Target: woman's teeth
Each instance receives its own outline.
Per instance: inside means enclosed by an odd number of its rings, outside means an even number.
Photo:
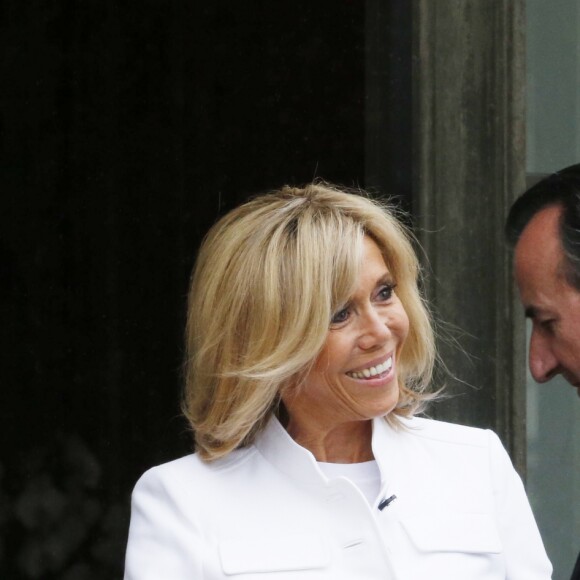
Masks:
[[[390,370],[392,366],[392,357],[389,357],[386,361],[376,366],[366,368],[361,371],[347,373],[350,377],[357,379],[361,379],[370,378],[375,376],[380,375]]]

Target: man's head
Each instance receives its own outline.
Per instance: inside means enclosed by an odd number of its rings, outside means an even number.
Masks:
[[[517,283],[526,314],[532,320],[532,333],[530,345],[530,369],[535,381],[545,382],[559,373],[577,389],[580,397],[580,164],[567,168],[544,179],[524,193],[514,204],[510,211],[506,226],[506,233],[509,241],[515,248],[515,266]]]

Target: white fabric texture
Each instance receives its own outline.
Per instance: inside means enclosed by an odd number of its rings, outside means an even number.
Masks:
[[[363,494],[370,505],[374,504],[380,490],[381,474],[376,460],[359,463],[345,464],[321,462],[316,463],[328,480],[340,477],[344,477],[354,483]]]
[[[125,580],[323,580],[550,580],[550,566],[520,479],[496,435],[489,431],[418,418],[404,421],[405,429],[394,429],[383,419],[373,420],[373,452],[381,472],[381,490],[372,506],[348,477],[327,478],[311,453],[294,442],[274,417],[254,445],[207,465],[194,454],[147,471],[135,486],[126,559]],[[382,511],[378,509],[379,500],[395,494],[398,498]]]

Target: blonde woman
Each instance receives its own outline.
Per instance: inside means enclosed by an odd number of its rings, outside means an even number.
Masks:
[[[186,381],[183,409],[195,435],[196,453],[148,471],[134,488],[125,580],[312,579],[485,580],[548,580],[552,572],[522,485],[497,437],[491,432],[416,417],[432,397],[429,387],[435,355],[430,316],[418,289],[419,266],[408,233],[391,208],[320,182],[300,189],[287,187],[257,198],[224,216],[210,231],[202,245],[193,274],[188,304]]]

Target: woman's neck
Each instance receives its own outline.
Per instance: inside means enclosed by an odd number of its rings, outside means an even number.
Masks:
[[[288,433],[298,444],[312,452],[317,461],[332,463],[360,463],[374,459],[372,451],[372,420],[353,421],[326,426],[317,419],[310,421],[303,416],[299,422],[290,415],[285,426]]]

